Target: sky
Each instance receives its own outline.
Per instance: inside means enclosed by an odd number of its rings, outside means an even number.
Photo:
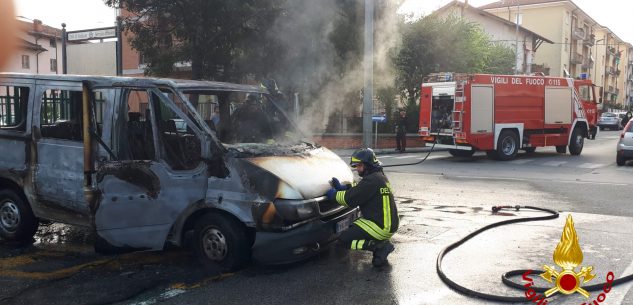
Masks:
[[[77,30],[102,27],[109,27],[114,25],[116,15],[114,10],[104,5],[102,0],[15,0],[17,15],[26,17],[28,19],[39,19],[48,25],[60,28],[62,22],[67,23],[67,30]],[[633,1],[627,0],[573,0],[578,6],[600,24],[609,28],[621,39],[633,44],[633,28],[630,20],[633,9]],[[451,1],[452,0],[405,0],[401,8],[401,12],[410,12],[421,15],[427,14]],[[496,1],[492,0],[469,0],[469,4],[477,7]]]
[[[632,44],[633,44],[633,28],[631,25],[631,18],[633,10],[633,1],[627,0],[571,0],[593,19],[600,24],[609,28],[621,39]],[[435,10],[452,1],[450,0],[405,0],[400,10],[402,12],[413,12],[416,14],[426,15]],[[476,7],[482,6],[490,3],[497,2],[496,0],[468,0],[469,4]]]

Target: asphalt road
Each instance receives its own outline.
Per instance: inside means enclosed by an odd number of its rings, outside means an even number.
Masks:
[[[144,252],[110,256],[94,254],[91,233],[64,225],[52,224],[41,227],[35,244],[22,246],[0,241],[0,304],[359,304],[490,304],[455,292],[442,283],[435,272],[437,255],[442,248],[484,225],[501,220],[543,214],[524,211],[508,211],[494,215],[489,212],[492,205],[527,205],[547,207],[561,211],[563,217],[555,220],[512,225],[488,231],[463,245],[445,258],[444,270],[449,277],[462,285],[485,292],[521,296],[522,292],[507,288],[500,283],[500,274],[513,269],[541,269],[544,264],[558,268],[552,260],[552,254],[561,236],[567,214],[573,216],[584,258],[582,266],[593,266],[596,276],[589,284],[603,282],[609,270],[618,276],[633,273],[633,243],[630,238],[633,228],[630,190],[633,185],[633,163],[623,167],[615,166],[615,147],[618,132],[601,132],[597,141],[587,141],[581,156],[559,155],[552,149],[540,149],[534,154],[521,154],[516,160],[508,162],[491,161],[478,153],[473,159],[452,158],[445,152],[433,152],[423,164],[385,168],[398,200],[401,226],[393,241],[397,249],[390,257],[390,265],[381,269],[371,268],[371,253],[331,249],[313,259],[296,264],[276,267],[252,265],[230,275],[202,269],[186,250],[176,249],[153,253]],[[631,284],[612,289],[601,304],[633,304]],[[422,159],[427,153],[384,155],[379,158],[386,164],[408,163]],[[600,295],[594,291],[588,300],[577,294],[552,298],[548,304],[588,304]],[[548,283],[534,277],[538,286],[553,287]]]

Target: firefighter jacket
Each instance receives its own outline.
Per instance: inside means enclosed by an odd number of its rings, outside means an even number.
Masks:
[[[381,170],[377,170],[364,176],[358,183],[347,190],[336,192],[336,201],[343,206],[354,207],[358,206],[362,214],[362,218],[357,219],[354,223],[355,224],[377,240],[388,240],[395,233],[399,225],[399,220],[396,206],[389,181]]]

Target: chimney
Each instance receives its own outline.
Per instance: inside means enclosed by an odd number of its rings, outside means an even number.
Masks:
[[[43,30],[43,28],[42,21],[38,19],[34,19],[33,22],[33,30],[36,32],[42,32]]]

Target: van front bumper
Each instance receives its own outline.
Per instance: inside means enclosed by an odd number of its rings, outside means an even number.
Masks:
[[[290,263],[306,259],[320,253],[336,240],[341,232],[337,232],[337,225],[344,223],[351,223],[358,218],[358,209],[356,208],[321,219],[317,219],[285,232],[271,232],[257,231],[255,242],[252,248],[252,257],[255,262],[263,264],[283,264]]]

